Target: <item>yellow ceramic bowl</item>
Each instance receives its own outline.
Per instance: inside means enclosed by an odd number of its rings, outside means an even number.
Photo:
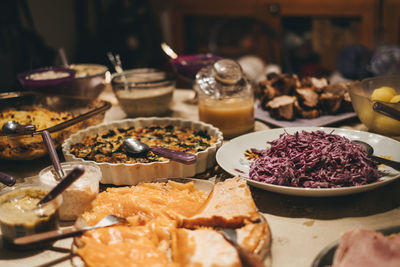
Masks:
[[[370,131],[380,134],[390,136],[400,136],[400,121],[391,118],[374,111],[372,107],[374,103],[371,99],[371,95],[375,89],[385,86],[395,89],[396,94],[400,94],[400,77],[392,76],[379,76],[381,77],[368,78],[361,81],[357,81],[353,83],[348,87],[353,107],[361,122],[367,126]],[[385,102],[381,102],[396,109],[400,110],[400,103],[395,103]]]

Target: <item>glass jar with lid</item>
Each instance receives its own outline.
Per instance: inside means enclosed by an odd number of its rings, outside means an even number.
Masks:
[[[236,61],[229,59],[222,59],[202,69],[197,73],[196,78],[195,88],[198,92],[199,100],[198,98],[199,118],[200,120],[211,124],[218,128],[223,132],[224,138],[228,139],[250,132],[254,129],[254,97],[253,88],[246,78],[240,66]]]

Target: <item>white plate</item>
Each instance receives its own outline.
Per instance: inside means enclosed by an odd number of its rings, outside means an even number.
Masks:
[[[309,132],[313,131],[322,130],[329,133],[333,131],[336,134],[346,137],[351,140],[361,140],[370,144],[375,150],[375,155],[382,156],[389,156],[394,160],[400,161],[400,142],[383,136],[367,132],[351,130],[339,128],[317,127],[294,127],[290,128],[283,128],[261,131],[248,134],[237,137],[226,143],[217,151],[216,158],[217,162],[224,170],[233,175],[245,178],[250,185],[273,192],[291,195],[320,197],[346,195],[362,192],[374,189],[396,180],[400,177],[400,173],[389,167],[378,167],[389,174],[380,178],[377,182],[366,185],[340,188],[326,188],[322,189],[310,188],[299,188],[275,185],[250,180],[248,175],[251,162],[245,158],[244,153],[248,148],[264,149],[268,148],[266,142],[277,139],[285,131],[290,134],[304,130]]]

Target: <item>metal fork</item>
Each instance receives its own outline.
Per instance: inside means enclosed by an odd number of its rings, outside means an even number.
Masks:
[[[99,221],[96,225],[79,228],[74,227],[62,229],[41,233],[35,234],[14,239],[13,243],[16,245],[21,246],[29,245],[44,242],[48,242],[66,238],[75,236],[80,235],[89,230],[95,229],[97,228],[106,227],[114,225],[118,223],[127,223],[126,219],[113,215],[108,215]]]

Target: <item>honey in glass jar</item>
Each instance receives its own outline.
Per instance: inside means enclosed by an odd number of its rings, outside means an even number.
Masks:
[[[211,65],[200,70],[196,76],[196,81],[195,88],[198,92],[199,98],[198,102],[199,112],[199,120],[209,123],[218,128],[223,132],[224,138],[228,139],[250,132],[254,129],[254,99],[252,87],[244,75],[240,66],[236,61],[228,59],[222,59]]]

